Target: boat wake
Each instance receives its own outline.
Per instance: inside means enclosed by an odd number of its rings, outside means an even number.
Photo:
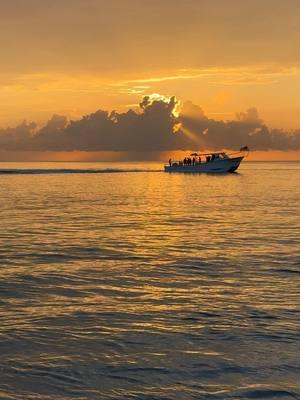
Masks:
[[[40,175],[41,174],[100,174],[121,173],[133,173],[144,172],[142,173],[149,172],[162,172],[162,170],[156,169],[119,169],[115,168],[99,169],[71,169],[65,168],[67,169],[0,169],[0,175],[14,175],[23,174],[27,175],[34,174]]]

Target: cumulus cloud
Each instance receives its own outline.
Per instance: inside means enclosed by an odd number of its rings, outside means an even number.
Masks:
[[[8,128],[0,130],[0,146],[2,150],[17,151],[23,150],[28,151],[110,151],[143,152],[156,152],[172,150],[229,149],[237,149],[246,144],[254,150],[300,150],[300,130],[289,132],[279,129],[269,129],[260,118],[256,109],[251,108],[245,112],[237,112],[235,120],[225,121],[212,119],[207,117],[201,107],[190,102],[182,104],[180,113],[177,115],[178,103],[175,97],[164,98],[145,96],[140,103],[140,111],[129,110],[123,113],[99,110],[83,117],[76,121],[68,121],[65,116],[54,115],[43,127],[38,129],[35,123],[24,122],[15,128]]]
[[[28,123],[24,121],[20,124],[14,128],[9,127],[5,129],[0,129],[0,149],[5,150],[30,150],[32,146],[32,140],[36,127],[36,123],[32,122]]]

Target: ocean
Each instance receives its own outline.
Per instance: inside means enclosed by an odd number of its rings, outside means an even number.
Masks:
[[[0,399],[44,400],[125,399],[147,400],[234,399],[300,399],[300,162],[243,162],[236,174],[170,174],[161,172],[161,163],[1,163],[0,232]]]

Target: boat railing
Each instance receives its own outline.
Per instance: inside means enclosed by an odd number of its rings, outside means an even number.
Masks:
[[[219,157],[219,155],[212,156],[212,153],[210,156],[202,157],[201,160],[197,159],[192,160],[194,159],[187,158],[187,162],[185,162],[182,160],[169,160],[169,166],[187,166],[199,165],[213,162],[217,162],[221,161],[228,160],[231,158],[229,157]]]
[[[231,159],[239,156],[247,157],[250,151],[248,147],[244,145],[239,151],[228,153],[223,152],[215,153],[192,153],[190,157],[186,158],[189,162],[185,162],[182,160],[169,160],[169,166],[180,166],[187,167],[195,165],[199,165],[213,162],[217,162]]]
[[[201,162],[198,161],[200,160],[195,160],[195,162],[190,162],[185,163],[181,160],[170,160],[172,161],[167,164],[170,166],[180,166],[187,167],[191,166],[204,164],[213,162],[218,161],[226,160],[230,158],[216,158],[214,159],[207,160],[205,159],[201,160]]]

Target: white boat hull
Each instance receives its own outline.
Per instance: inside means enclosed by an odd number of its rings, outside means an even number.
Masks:
[[[243,156],[239,157],[222,159],[217,159],[209,162],[197,163],[193,165],[184,165],[174,164],[170,166],[165,165],[165,172],[171,172],[204,173],[221,173],[234,172],[239,166],[244,157]]]

